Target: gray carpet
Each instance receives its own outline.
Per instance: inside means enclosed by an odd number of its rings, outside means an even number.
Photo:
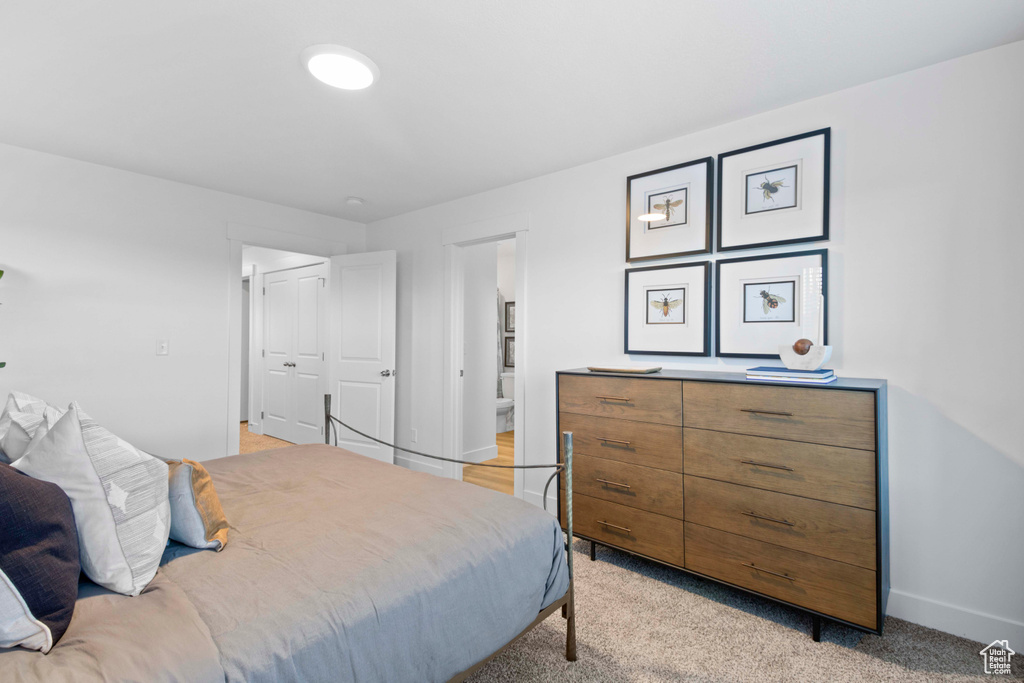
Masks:
[[[810,639],[810,617],[796,610],[607,548],[598,547],[597,562],[589,562],[589,542],[575,542],[578,661],[571,664],[564,659],[565,621],[556,613],[470,678],[473,683],[547,681],[627,681],[631,682],[712,681],[881,681],[916,682],[1024,679],[1024,653],[1014,657],[1014,676],[985,676],[979,654],[982,644],[892,618],[886,620],[884,637],[877,637],[826,621],[819,644]]]

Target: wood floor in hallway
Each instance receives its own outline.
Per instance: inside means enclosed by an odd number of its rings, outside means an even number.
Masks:
[[[514,494],[513,474],[515,470],[474,466],[470,465],[463,468],[463,481],[487,488],[510,495]],[[514,464],[514,431],[510,431],[496,434],[496,441],[498,449],[498,457],[484,462],[490,464],[510,465]]]
[[[252,433],[248,431],[248,422],[244,421],[240,425],[240,448],[239,453],[243,454],[284,447],[293,445],[292,443],[269,436]]]

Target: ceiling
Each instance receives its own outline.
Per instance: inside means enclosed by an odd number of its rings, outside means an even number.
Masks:
[[[826,93],[1024,38],[1024,1],[861,0],[857,2],[702,0],[520,0],[513,2],[390,0],[177,0],[168,3],[131,0],[3,0],[0,13],[0,142],[16,145],[358,221],[364,223],[576,165]],[[315,43],[339,43],[367,54],[380,66],[381,80],[365,92],[339,91],[316,82],[299,63],[299,52]],[[345,205],[352,195],[366,198],[362,208]]]

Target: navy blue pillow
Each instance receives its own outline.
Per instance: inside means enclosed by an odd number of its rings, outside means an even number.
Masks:
[[[80,570],[78,537],[70,500],[61,488],[55,484],[35,479],[5,464],[0,464],[0,570],[7,580],[0,576],[0,591],[6,591],[0,598],[0,641],[7,632],[8,637],[0,646],[9,647],[17,645],[46,652],[60,640],[70,624],[77,595]],[[18,600],[18,596],[31,613],[26,615]],[[11,583],[16,592],[11,594]]]

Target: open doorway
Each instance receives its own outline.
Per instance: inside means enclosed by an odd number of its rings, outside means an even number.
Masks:
[[[315,443],[323,440],[323,396],[327,389],[327,282],[330,261],[326,257],[254,246],[244,246],[242,250],[242,332],[239,453],[247,453],[299,443]]]
[[[464,253],[464,366],[466,373],[480,373],[481,379],[467,375],[463,385],[463,447],[476,441],[492,446],[486,452],[495,456],[481,462],[485,464],[513,465],[516,437],[515,428],[515,238],[465,248]],[[467,466],[463,468],[463,481],[514,496],[514,470],[489,467]],[[477,404],[476,398],[470,394],[478,382],[482,386],[480,402],[487,404],[487,375],[493,378],[494,411],[494,438],[489,440],[489,428],[478,424],[486,424],[485,412]],[[469,447],[463,455],[467,460],[478,453]],[[495,289],[486,289],[493,271]]]
[[[512,394],[513,405],[511,415],[513,430],[503,438],[512,449],[512,464],[523,465],[525,461],[525,444],[528,439],[526,415],[526,381],[529,376],[528,361],[527,255],[530,218],[527,212],[494,217],[444,230],[442,239],[445,250],[443,396],[443,453],[448,457],[477,464],[496,459],[499,455],[496,425],[498,414],[498,387],[501,382],[498,357],[499,341],[502,349],[501,370],[505,370],[506,357],[515,378],[501,389],[502,399]],[[497,243],[514,239],[514,296],[510,298],[514,308],[513,333],[504,333],[504,318],[498,315],[497,284]],[[469,333],[465,328],[466,318],[475,319],[476,309],[486,314],[473,324],[481,336],[487,334],[487,341],[480,343],[479,367],[480,399],[466,394],[466,372],[469,362],[463,348]],[[482,451],[474,455],[474,448],[464,443],[464,424],[471,421],[480,431],[481,442],[485,443],[484,430],[490,429],[489,453]],[[527,498],[525,470],[512,470],[513,496]],[[442,476],[462,480],[464,468],[473,466],[447,462],[442,469]],[[467,270],[476,268],[488,263],[489,273],[476,278],[478,285],[474,288],[467,279]],[[478,291],[481,299],[476,307],[466,305],[466,296]],[[477,249],[489,249],[488,258],[482,259],[473,253]],[[476,407],[471,420],[466,417],[467,406]],[[506,336],[513,339],[508,343],[511,353],[504,353]]]

